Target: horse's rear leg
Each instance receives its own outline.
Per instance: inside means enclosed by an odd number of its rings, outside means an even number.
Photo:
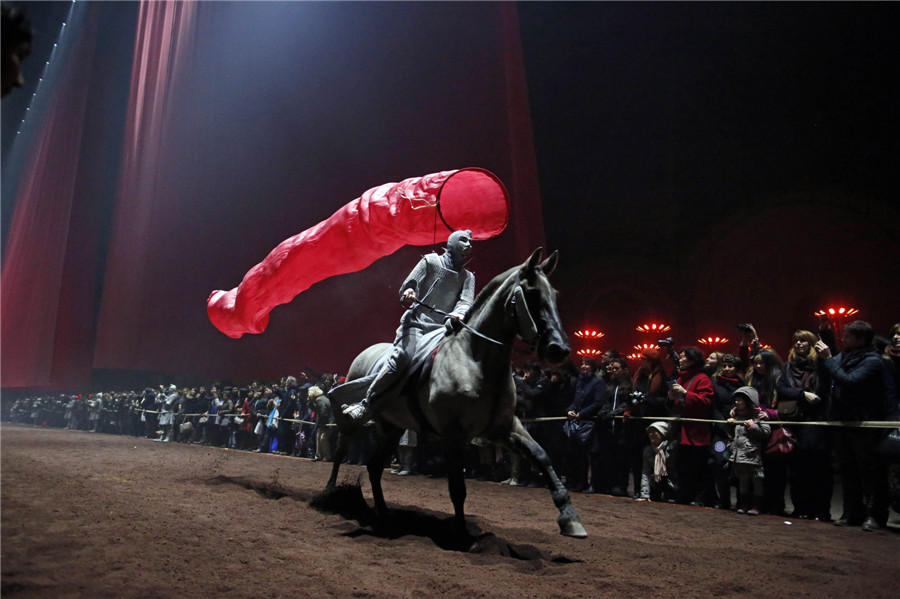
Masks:
[[[397,445],[404,431],[395,426],[382,423],[376,450],[367,465],[368,473],[373,495],[376,516],[380,516],[387,512],[387,507],[384,498],[381,481],[387,460]]]
[[[582,538],[588,536],[576,512],[571,504],[569,493],[560,480],[552,467],[549,457],[544,449],[535,441],[517,418],[515,418],[513,429],[507,441],[508,448],[526,456],[531,462],[544,476],[553,498],[554,502],[560,513],[557,521],[562,535]]]

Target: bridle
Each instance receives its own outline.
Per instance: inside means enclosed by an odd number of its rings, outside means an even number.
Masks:
[[[540,339],[541,335],[534,320],[531,315],[524,293],[519,273],[517,272],[513,291],[507,301],[506,308],[509,316],[515,320],[520,337],[532,348],[536,348]]]

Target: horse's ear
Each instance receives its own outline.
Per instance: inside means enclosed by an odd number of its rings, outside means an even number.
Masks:
[[[531,255],[523,266],[524,275],[529,281],[534,274],[540,260],[542,252],[542,247],[538,247]]]
[[[546,260],[539,265],[542,271],[548,276],[554,271],[557,265],[558,259],[558,250],[552,253]]]

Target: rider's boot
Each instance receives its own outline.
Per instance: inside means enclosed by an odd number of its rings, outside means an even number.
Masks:
[[[366,398],[357,403],[349,404],[344,404],[342,407],[342,413],[357,422],[366,422],[371,416],[371,414],[369,398]]]

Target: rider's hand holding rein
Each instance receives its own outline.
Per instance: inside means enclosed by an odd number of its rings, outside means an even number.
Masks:
[[[460,324],[461,320],[460,316],[451,314],[445,318],[445,328],[448,335],[452,334],[456,332],[461,328]]]

